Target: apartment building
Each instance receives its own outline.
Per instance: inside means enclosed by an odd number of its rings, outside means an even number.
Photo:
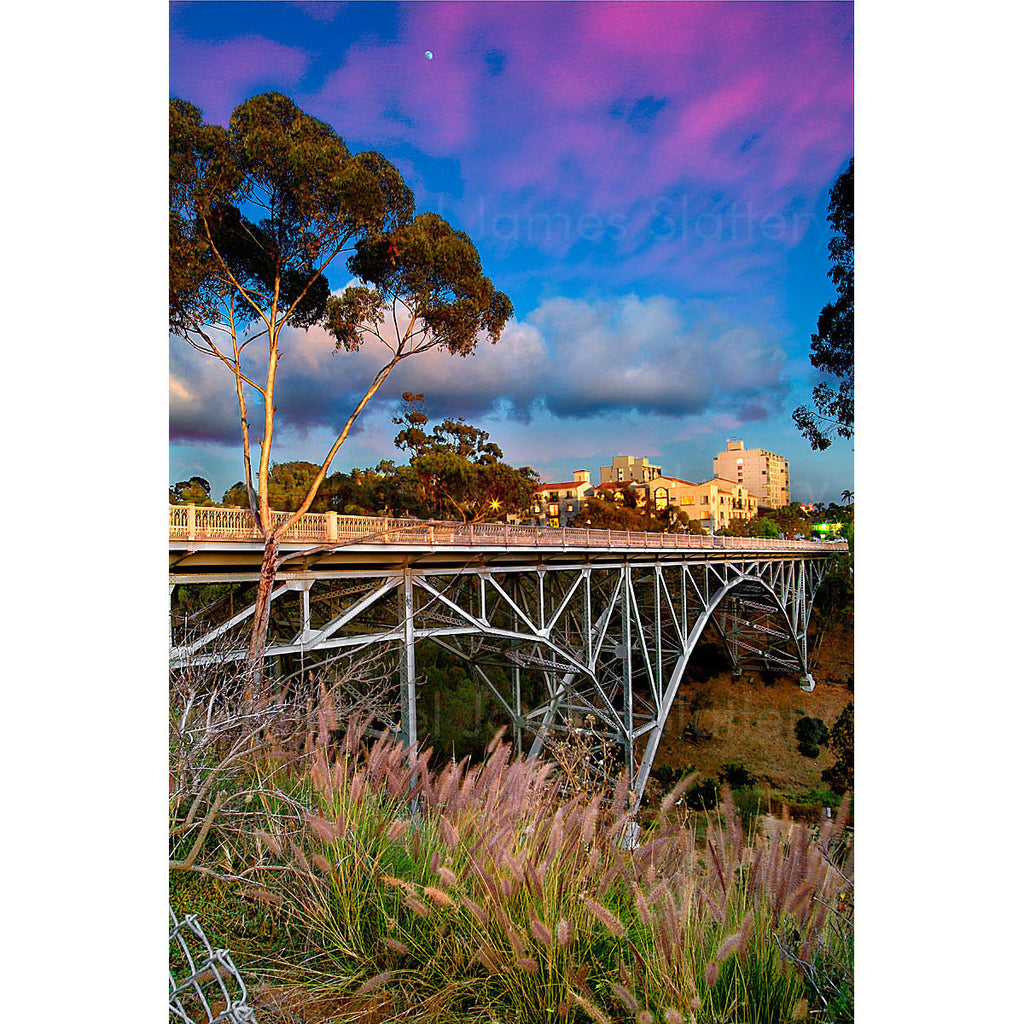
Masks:
[[[627,483],[631,481],[647,482],[661,475],[663,468],[651,464],[647,457],[637,457],[629,455],[613,456],[612,466],[600,467],[600,484],[611,483]]]
[[[686,513],[689,520],[699,521],[704,528],[714,532],[723,529],[736,519],[749,520],[757,515],[758,502],[743,485],[731,480],[715,477],[707,481],[696,483],[677,478],[660,476],[648,482],[646,486],[653,509],[657,511],[668,508]]]
[[[659,475],[647,483],[647,496],[652,505],[653,511],[660,511],[666,508],[680,509],[689,513],[691,508],[696,504],[693,489],[698,485],[682,479]]]
[[[534,516],[545,519],[548,525],[554,527],[564,527],[572,524],[583,509],[586,497],[594,493],[589,470],[576,470],[573,481],[543,483],[534,489],[532,509]]]
[[[776,509],[790,504],[790,489],[788,461],[776,453],[763,449],[745,449],[743,440],[727,440],[727,448],[716,455],[713,461],[713,475],[742,484],[749,495],[753,496],[760,506]]]

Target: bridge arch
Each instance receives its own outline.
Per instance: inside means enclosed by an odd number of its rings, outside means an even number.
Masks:
[[[807,664],[806,647],[788,610],[774,589],[757,575],[738,575],[724,584],[714,593],[688,633],[683,651],[674,667],[664,694],[656,721],[650,733],[633,785],[637,807],[642,796],[672,708],[676,699],[690,659],[700,639],[724,600],[733,595],[740,588],[756,589],[758,596],[767,596],[780,614],[796,651],[802,669],[812,688],[813,684]],[[817,587],[812,587],[806,601],[806,612],[810,610]]]

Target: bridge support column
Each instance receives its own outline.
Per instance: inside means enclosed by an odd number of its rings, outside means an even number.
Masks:
[[[809,671],[802,675],[799,684],[801,689],[811,693],[815,687],[815,680]]]
[[[514,690],[515,708],[514,733],[517,755],[521,756],[523,751],[522,744],[522,724],[523,720],[522,711],[520,666],[516,665],[514,672]]]
[[[632,568],[628,564],[625,569],[622,591],[622,620],[623,624],[622,641],[624,650],[623,671],[623,693],[625,734],[623,738],[625,762],[630,782],[630,790],[634,788],[635,771],[634,760],[633,685],[632,658],[631,604],[632,584]]]
[[[403,589],[404,605],[404,620],[403,653],[400,676],[400,696],[401,728],[400,737],[402,744],[413,748],[417,742],[415,658],[414,641],[414,610],[412,577],[411,570],[407,567],[404,571]]]

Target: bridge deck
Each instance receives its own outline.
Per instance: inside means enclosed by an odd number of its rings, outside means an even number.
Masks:
[[[316,513],[300,516],[284,535],[280,553],[289,557],[279,575],[350,573],[412,564],[437,569],[464,567],[467,562],[506,569],[521,565],[578,565],[676,555],[702,559],[829,557],[848,549],[847,543],[567,528],[557,529],[499,523],[466,524],[403,518],[355,517]],[[179,582],[229,574],[236,580],[258,574],[263,545],[249,510],[170,505],[169,548],[171,574]],[[274,512],[275,525],[283,525],[290,513]]]

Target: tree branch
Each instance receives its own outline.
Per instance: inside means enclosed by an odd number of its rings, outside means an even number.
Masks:
[[[251,298],[248,291],[240,285],[213,241],[205,211],[201,216],[206,238],[211,248],[224,271],[228,280],[246,300],[266,325],[269,331],[271,326],[259,305]]]
[[[358,404],[350,415],[323,462],[298,509],[291,515],[279,529],[279,535],[283,534],[296,520],[308,510],[314,499],[334,457],[346,439],[354,422],[373,396],[379,389],[402,357],[396,355],[380,370]]]
[[[227,796],[224,790],[218,792],[204,820],[199,833],[189,853],[182,862],[170,862],[170,868],[187,869],[192,867],[211,827],[213,820]]]

